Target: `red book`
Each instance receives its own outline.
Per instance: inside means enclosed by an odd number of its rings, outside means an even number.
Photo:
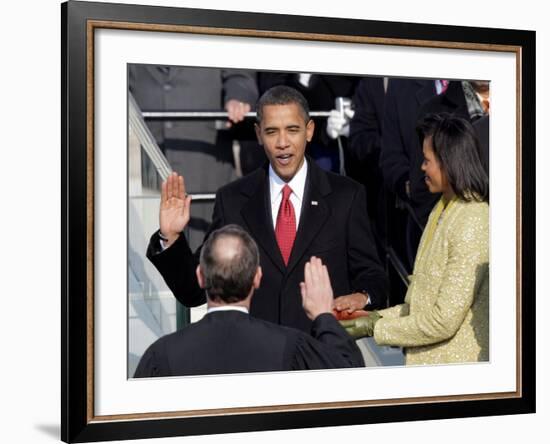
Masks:
[[[371,313],[369,311],[361,310],[357,310],[349,314],[347,310],[339,311],[333,309],[333,314],[336,318],[338,320],[345,320],[354,319],[360,317],[367,316]]]

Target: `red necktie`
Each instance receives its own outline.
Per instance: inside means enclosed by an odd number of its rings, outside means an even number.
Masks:
[[[447,80],[440,80],[441,86],[441,90],[440,94],[444,94],[447,89],[449,85],[449,81]]]
[[[277,218],[275,230],[276,239],[280,249],[285,265],[287,265],[296,235],[296,220],[293,206],[289,198],[292,191],[288,185],[285,185],[282,190],[283,195]]]

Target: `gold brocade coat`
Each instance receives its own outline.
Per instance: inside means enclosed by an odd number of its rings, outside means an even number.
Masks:
[[[442,202],[438,203],[431,213],[420,243],[414,269],[404,303],[378,312],[383,317],[375,324],[374,337],[377,344],[405,347],[406,365],[459,363],[489,360],[489,207],[487,203],[454,200],[441,214]]]

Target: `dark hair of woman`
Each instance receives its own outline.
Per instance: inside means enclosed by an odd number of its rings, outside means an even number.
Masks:
[[[447,113],[427,114],[417,125],[417,133],[422,147],[424,139],[430,137],[432,143],[433,151],[455,194],[460,199],[466,201],[476,200],[489,202],[489,183],[488,176],[481,163],[480,145],[475,131],[470,122],[458,116]]]

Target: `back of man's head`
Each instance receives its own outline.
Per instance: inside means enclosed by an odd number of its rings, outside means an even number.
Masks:
[[[254,278],[259,266],[259,253],[256,243],[246,231],[237,225],[227,225],[210,234],[203,246],[200,257],[200,265],[204,279],[204,287],[210,300],[229,304],[245,300],[254,284]]]
[[[257,117],[257,122],[260,124],[263,116],[263,109],[265,106],[276,105],[286,105],[293,104],[297,105],[306,124],[310,120],[309,113],[309,106],[307,101],[303,95],[296,89],[283,85],[277,85],[267,90],[259,99],[256,105]]]

